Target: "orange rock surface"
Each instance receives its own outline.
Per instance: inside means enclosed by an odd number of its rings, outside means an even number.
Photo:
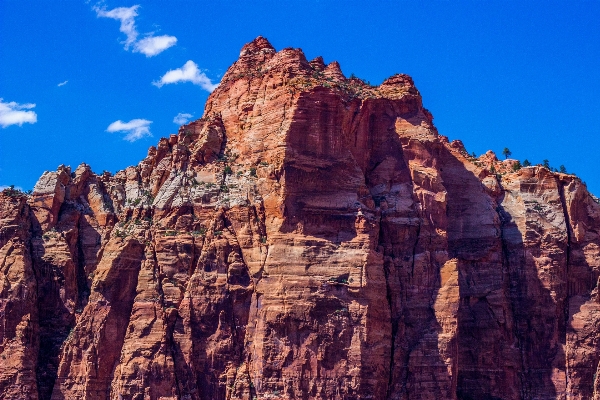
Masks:
[[[178,134],[160,141],[139,164],[114,174],[95,175],[85,163],[73,171],[65,166],[43,174],[29,197],[8,189],[0,195],[0,397],[4,399],[586,399],[600,399],[600,236],[600,206],[577,176],[552,172],[542,166],[519,168],[515,160],[499,161],[492,152],[472,158],[461,143],[439,135],[410,76],[396,74],[377,87],[344,75],[336,61],[326,66],[321,57],[308,62],[300,49],[276,50],[261,36],[245,46],[207,101],[203,118],[181,127]]]

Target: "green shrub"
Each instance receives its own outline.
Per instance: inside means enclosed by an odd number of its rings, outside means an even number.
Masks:
[[[24,195],[25,193],[18,189],[15,189],[14,185],[10,185],[9,187],[4,189],[2,192],[5,195],[11,197],[18,197]]]
[[[201,226],[198,230],[192,231],[192,236],[204,236],[206,233],[206,228],[202,227]]]
[[[545,159],[543,161],[543,166],[548,169],[550,170],[551,168],[549,164],[549,160]]]

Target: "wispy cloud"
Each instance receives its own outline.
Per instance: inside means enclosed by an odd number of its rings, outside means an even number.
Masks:
[[[178,113],[178,114],[173,120],[174,123],[178,125],[182,125],[187,123],[193,116],[192,114],[186,113]]]
[[[36,105],[32,103],[21,104],[14,102],[5,103],[1,97],[0,99],[0,125],[5,128],[11,125],[17,125],[22,126],[23,123],[30,123],[32,124],[37,122],[37,114],[33,111],[26,111],[34,108]]]
[[[181,68],[170,70],[162,76],[160,80],[153,82],[153,85],[160,87],[167,84],[172,84],[182,82],[190,82],[201,87],[211,93],[219,84],[213,84],[211,81],[198,67],[193,61],[189,60]]]
[[[133,142],[147,136],[152,136],[150,132],[149,125],[153,122],[148,120],[142,119],[134,119],[126,123],[120,120],[114,122],[109,125],[106,132],[122,132],[126,133],[123,139],[128,141]]]
[[[68,82],[68,80],[66,80],[62,82],[57,85],[59,87],[66,85]]]
[[[119,7],[108,11],[104,8],[101,8],[96,5],[92,8],[97,14],[98,17],[103,17],[118,20],[121,22],[120,31],[126,35],[127,39],[124,41],[125,49],[127,49],[136,41],[138,34],[135,24],[135,18],[138,14],[137,9],[141,6],[137,5],[128,8],[126,7]]]
[[[161,36],[149,36],[136,42],[134,46],[134,52],[139,52],[145,54],[148,58],[158,54],[167,49],[175,45],[177,41],[177,38],[173,36],[163,35]]]
[[[139,15],[137,11],[140,6],[136,5],[129,7],[120,7],[107,11],[106,8],[97,5],[92,8],[96,13],[98,17],[110,18],[120,21],[120,31],[126,35],[126,40],[123,42],[125,50],[129,50],[132,46],[134,52],[138,52],[146,55],[146,57],[152,57],[175,45],[177,41],[176,37],[167,35],[155,36],[151,33],[146,34],[144,38],[138,40],[139,33],[135,24],[135,17]]]

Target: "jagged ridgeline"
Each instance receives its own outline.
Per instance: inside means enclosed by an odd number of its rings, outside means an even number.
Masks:
[[[439,135],[410,76],[396,74],[377,87],[343,75],[338,64],[306,59],[301,50],[288,48],[278,52],[261,36],[247,44],[208,99],[203,118],[181,127],[178,134],[160,141],[139,164],[114,174],[95,175],[87,165],[44,173],[29,197],[13,190],[0,194],[0,397],[4,399],[554,399],[599,398],[600,306],[597,286],[600,266],[600,208],[577,177],[536,166],[519,168],[514,160],[499,161],[491,152],[474,159],[460,143]]]

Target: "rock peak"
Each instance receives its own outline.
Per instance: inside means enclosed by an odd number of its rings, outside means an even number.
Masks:
[[[327,65],[327,66],[324,71],[325,76],[333,78],[337,80],[344,80],[346,79],[341,69],[340,64],[336,61],[334,61]]]
[[[309,63],[313,69],[314,69],[317,71],[323,71],[326,67],[322,56],[318,56],[309,62]]]
[[[275,49],[267,39],[261,36],[258,37],[243,46],[240,52],[240,57],[257,54],[258,53],[275,53],[276,51]]]
[[[386,79],[382,84],[383,85],[395,85],[407,87],[415,87],[414,82],[412,78],[408,75],[404,74],[396,74]]]

